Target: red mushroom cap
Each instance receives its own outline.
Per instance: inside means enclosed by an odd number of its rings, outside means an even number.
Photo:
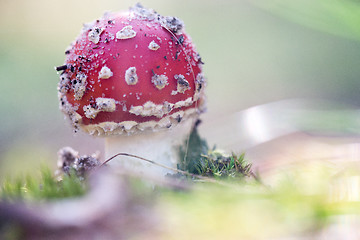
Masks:
[[[196,51],[190,38],[184,31],[184,26],[182,21],[174,17],[163,17],[151,9],[146,9],[138,4],[127,12],[121,13],[107,13],[100,19],[86,25],[78,37],[66,52],[65,64],[57,69],[62,71],[58,88],[61,110],[68,115],[75,129],[79,127],[91,134],[99,135],[122,134],[130,134],[148,130],[154,130],[172,127],[186,118],[196,116],[204,110],[204,96],[203,92],[205,80],[201,72],[201,59]]]

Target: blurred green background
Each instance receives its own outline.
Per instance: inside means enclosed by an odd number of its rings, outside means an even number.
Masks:
[[[204,70],[208,80],[208,113],[203,117],[204,121],[236,112],[252,106],[287,98],[328,99],[357,106],[360,102],[359,88],[360,64],[360,1],[312,1],[256,0],[252,1],[238,0],[196,0],[168,1],[151,0],[141,2],[144,6],[155,9],[161,14],[177,16],[185,21],[187,33],[191,35],[205,63]],[[138,1],[104,0],[100,1],[86,0],[75,1],[33,0],[0,0],[0,179],[6,175],[33,171],[42,162],[53,167],[56,165],[56,153],[59,148],[69,145],[85,154],[103,149],[102,139],[95,139],[81,133],[74,135],[71,128],[58,108],[57,89],[58,76],[53,67],[63,64],[65,49],[79,33],[83,23],[88,22],[100,16],[106,11],[117,11],[127,9]]]

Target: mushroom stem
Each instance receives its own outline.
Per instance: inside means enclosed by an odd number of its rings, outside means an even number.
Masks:
[[[121,152],[125,152],[129,154],[136,155],[148,159],[165,166],[176,169],[179,162],[179,146],[184,145],[189,135],[193,125],[193,121],[185,121],[179,125],[183,125],[171,129],[148,133],[138,134],[127,136],[119,136],[107,137],[105,141],[105,158],[107,159]],[[142,175],[145,177],[165,177],[168,173],[171,174],[175,173],[175,172],[160,166],[138,159],[125,156],[119,156],[108,163],[111,167],[124,169],[127,171]]]

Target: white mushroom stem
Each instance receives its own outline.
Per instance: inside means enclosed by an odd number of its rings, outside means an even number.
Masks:
[[[173,128],[154,132],[138,134],[127,136],[114,136],[106,138],[105,147],[105,159],[108,159],[119,153],[125,153],[138,156],[155,162],[161,165],[176,169],[179,162],[179,146],[184,144],[189,136],[194,122],[190,120],[185,121]],[[168,173],[173,174],[175,172],[163,167],[143,160],[127,156],[118,156],[107,163],[113,168],[120,168],[131,173],[132,171],[137,175],[141,175],[151,177],[164,177]]]

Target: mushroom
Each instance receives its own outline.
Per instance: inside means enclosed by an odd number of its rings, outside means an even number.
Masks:
[[[202,62],[190,38],[184,31],[184,23],[176,17],[163,17],[151,9],[147,9],[138,4],[126,12],[116,13],[107,13],[101,18],[91,23],[85,25],[80,34],[65,53],[66,57],[64,65],[55,69],[61,71],[58,92],[60,103],[60,109],[67,115],[76,131],[80,129],[94,136],[105,137],[105,157],[108,158],[118,153],[123,152],[140,156],[173,168],[177,166],[178,156],[175,146],[184,142],[197,118],[205,109],[205,99],[203,91],[205,82],[202,72]],[[127,170],[131,170],[141,174],[164,175],[170,171],[140,160],[123,157],[119,157],[110,164],[118,165]]]

